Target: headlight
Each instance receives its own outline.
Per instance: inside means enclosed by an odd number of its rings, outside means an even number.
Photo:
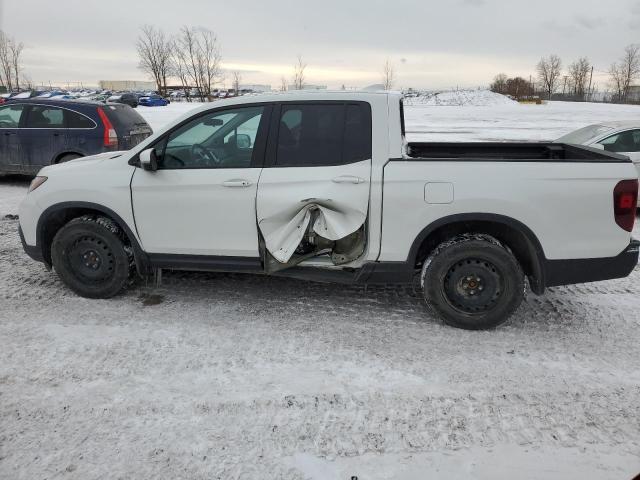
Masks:
[[[49,178],[45,176],[36,176],[32,181],[29,187],[28,193],[29,191],[29,193],[33,191],[43,184]]]

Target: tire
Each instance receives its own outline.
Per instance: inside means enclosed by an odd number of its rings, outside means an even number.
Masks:
[[[123,233],[113,221],[105,217],[96,217],[87,215],[72,220],[60,229],[54,237],[51,248],[52,264],[57,274],[68,287],[80,296],[88,298],[110,298],[122,291],[127,286],[134,265],[131,249],[126,246]]]
[[[492,237],[485,235],[464,235],[440,244],[424,262],[421,279],[425,301],[448,325],[458,328],[470,330],[480,330],[494,328],[505,322],[521,304],[525,294],[525,281],[524,274],[517,260],[509,250]]]
[[[58,158],[59,159],[56,161],[56,165],[62,163],[82,157],[82,155],[70,153],[69,154],[65,154]]]

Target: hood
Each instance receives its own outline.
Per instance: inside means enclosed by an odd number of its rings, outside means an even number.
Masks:
[[[106,160],[119,157],[123,155],[126,151],[111,151],[89,156],[87,156],[72,160],[62,163],[45,167],[41,170],[38,175],[45,175],[55,172],[60,172],[66,170],[90,167],[92,167]]]

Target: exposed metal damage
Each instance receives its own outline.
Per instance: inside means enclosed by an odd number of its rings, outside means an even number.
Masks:
[[[366,244],[366,233],[365,224],[367,216],[367,203],[358,208],[330,199],[307,198],[301,201],[299,205],[282,210],[270,216],[260,219],[258,224],[264,241],[264,249],[265,269],[270,273],[294,266],[308,259],[322,255],[329,255],[334,265],[342,265],[352,262],[363,254]]]

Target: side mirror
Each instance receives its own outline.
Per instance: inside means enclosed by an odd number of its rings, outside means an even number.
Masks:
[[[241,149],[247,149],[251,147],[251,138],[249,135],[245,134],[238,134],[234,137],[236,137],[236,148]]]
[[[157,158],[154,147],[143,151],[139,154],[140,162],[143,169],[147,171],[155,171],[158,169]]]
[[[605,145],[598,143],[590,145],[593,148],[600,150],[606,150]]]

